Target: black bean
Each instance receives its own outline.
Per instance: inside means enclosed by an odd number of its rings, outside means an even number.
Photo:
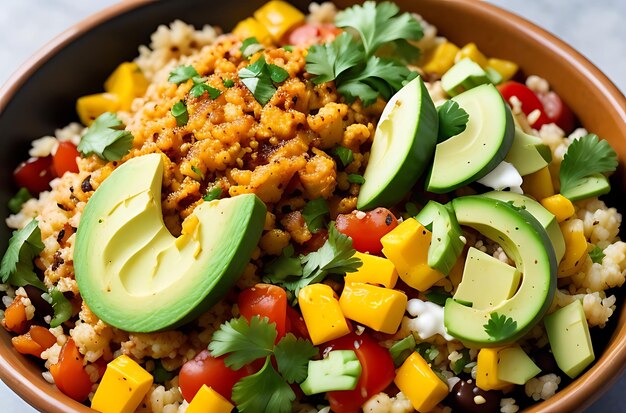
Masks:
[[[485,391],[479,388],[475,385],[475,381],[471,380],[461,380],[454,386],[447,399],[450,406],[454,412],[477,413],[496,413],[500,411],[500,401],[502,397],[502,393],[498,391]],[[477,404],[475,398],[478,396],[482,396],[484,403]]]
[[[93,188],[90,181],[91,175],[89,175],[82,181],[81,186],[81,190],[85,193],[93,191]]]
[[[27,284],[24,288],[31,303],[36,309],[35,314],[44,317],[47,315],[53,315],[54,313],[51,305],[41,297],[44,292],[35,287]]]
[[[531,357],[538,367],[542,370],[541,375],[553,373],[559,375],[563,374],[559,368],[552,353],[550,352],[548,347],[543,347],[545,348],[535,350],[531,353]]]

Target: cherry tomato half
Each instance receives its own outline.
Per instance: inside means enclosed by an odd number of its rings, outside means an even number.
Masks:
[[[20,187],[25,187],[31,194],[35,195],[46,190],[50,189],[50,181],[56,177],[56,174],[52,162],[52,156],[37,158],[31,158],[26,161],[21,163],[14,171],[14,177],[16,184]]]
[[[79,172],[76,158],[80,157],[80,154],[74,145],[70,142],[60,142],[57,150],[53,157],[53,165],[57,176],[61,177],[66,172],[71,172],[75,173]]]
[[[310,24],[305,24],[296,28],[287,35],[287,44],[299,46],[309,46],[315,44],[330,42],[339,34],[343,31],[335,26],[336,25],[325,23],[308,23]]]
[[[287,315],[287,296],[285,291],[281,288],[277,286],[268,284],[258,284],[253,287],[247,289],[241,292],[238,298],[238,305],[240,313],[248,320],[257,315],[262,318],[267,317],[270,323],[275,323],[278,334],[276,341],[280,340],[286,333]]]
[[[537,95],[543,105],[545,112],[552,122],[556,124],[567,134],[571,133],[573,131],[575,124],[575,118],[573,113],[571,110],[555,92],[549,92],[547,93],[538,93]]]
[[[366,213],[364,217],[359,218],[359,212],[354,212],[350,214],[342,214],[337,217],[336,222],[336,227],[338,231],[352,238],[353,242],[353,247],[358,251],[363,253],[368,252],[372,254],[379,254],[382,250],[382,246],[380,239],[389,232],[399,225],[395,216],[386,208],[379,207],[372,211]]]
[[[238,370],[233,370],[227,367],[224,363],[224,357],[215,358],[211,356],[208,350],[204,350],[193,359],[185,363],[182,367],[179,374],[179,384],[182,394],[186,401],[190,402],[202,386],[205,384],[226,398],[231,400],[233,386],[241,379],[253,373],[253,371],[250,367],[246,366]]]
[[[331,410],[336,413],[359,413],[364,402],[374,395],[382,391],[391,384],[395,376],[395,370],[393,360],[388,350],[380,345],[365,332],[360,335],[352,333],[328,343],[323,351],[324,354],[332,350],[354,350],[362,366],[362,371],[356,388],[352,390],[328,392],[328,399],[330,403]]]
[[[91,391],[92,385],[89,375],[85,371],[83,367],[83,357],[80,353],[74,341],[70,338],[64,345],[61,351],[58,362],[50,367],[50,371],[59,390],[63,393],[75,400],[81,402],[85,401]]]
[[[498,86],[497,87],[506,102],[510,103],[511,97],[515,96],[521,103],[521,108],[524,114],[528,116],[528,115],[536,110],[540,111],[540,115],[535,122],[530,125],[534,128],[538,130],[545,124],[552,123],[546,114],[542,103],[537,95],[528,87],[521,83],[513,81],[507,81]]]

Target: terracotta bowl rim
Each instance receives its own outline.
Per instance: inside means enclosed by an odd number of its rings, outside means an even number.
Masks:
[[[536,25],[513,13],[483,1],[467,0],[439,0],[469,8],[475,8],[490,18],[506,19],[512,30],[521,32],[559,56],[581,73],[591,82],[592,86],[601,92],[615,109],[626,126],[626,98],[613,82],[586,58],[559,38]],[[549,406],[550,411],[578,411],[588,406],[604,392],[626,367],[626,345],[620,346],[614,336],[612,341],[602,355],[586,373],[578,378],[565,389],[560,391],[550,400],[531,407],[528,412],[546,411]],[[2,112],[17,92],[39,68],[73,41],[94,28],[118,16],[144,5],[156,2],[156,0],[126,0],[113,5],[86,18],[61,33],[40,49],[14,72],[0,88],[0,112]],[[59,397],[59,393],[50,386],[29,382],[7,358],[6,349],[2,347],[0,353],[0,379],[10,388],[32,406],[43,411],[54,412],[86,412],[91,410],[65,396]],[[624,344],[626,341],[623,334],[619,341]],[[614,372],[607,381],[607,371]]]

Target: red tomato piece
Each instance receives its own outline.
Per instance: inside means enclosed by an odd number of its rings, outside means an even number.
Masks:
[[[513,81],[507,81],[497,87],[506,102],[510,104],[510,98],[514,96],[521,101],[521,108],[525,115],[528,115],[537,109],[541,113],[537,120],[530,125],[535,129],[539,129],[545,124],[551,123],[551,121],[545,112],[543,104],[537,95],[528,87],[521,83]]]
[[[573,131],[575,124],[575,118],[573,113],[571,110],[555,92],[549,92],[547,93],[541,93],[537,94],[544,108],[545,112],[552,122],[556,124],[567,134],[571,133]]]
[[[305,24],[296,28],[290,32],[287,38],[287,44],[299,46],[309,46],[315,44],[320,44],[332,41],[342,30],[336,27],[335,25],[326,23],[311,23],[309,24]]]
[[[91,391],[92,385],[89,375],[85,371],[83,365],[83,357],[80,353],[74,341],[70,338],[63,347],[60,354],[58,363],[50,366],[50,371],[59,390],[63,393],[75,400],[81,402],[85,401]]]
[[[355,390],[339,391],[332,391],[327,394],[331,409],[334,413],[356,413],[361,411],[361,407],[366,400],[385,389],[392,383],[395,376],[395,370],[393,360],[388,350],[380,345],[366,332],[360,335],[352,333],[328,343],[323,351],[324,354],[332,350],[354,350],[362,366],[362,372]]]
[[[312,252],[319,250],[324,244],[328,238],[328,231],[325,229],[320,229],[315,233],[313,233],[311,238],[302,245],[297,245],[297,249],[298,253],[306,255]]]
[[[241,379],[253,373],[252,369],[246,366],[238,370],[231,369],[224,364],[224,357],[215,358],[211,356],[208,350],[204,350],[193,359],[185,363],[182,367],[179,374],[179,384],[182,394],[186,401],[190,402],[203,385],[207,385],[227,399],[231,400],[233,386]]]
[[[379,207],[372,211],[366,213],[364,217],[359,218],[359,212],[354,212],[350,214],[340,214],[336,220],[336,227],[338,231],[352,238],[353,242],[353,247],[358,251],[363,253],[368,252],[372,254],[379,254],[382,250],[382,246],[380,239],[389,232],[399,225],[395,216],[386,208]]]
[[[293,308],[287,305],[287,331],[292,333],[299,338],[310,339],[310,336],[304,320],[301,314]]]
[[[239,310],[242,316],[249,320],[256,315],[268,318],[270,323],[275,323],[278,334],[277,341],[281,339],[286,333],[287,315],[287,296],[285,291],[280,287],[269,284],[258,284],[253,287],[247,289],[241,292],[238,298],[238,304]]]
[[[37,158],[31,158],[26,161],[21,163],[14,171],[14,177],[16,184],[20,187],[25,187],[31,194],[36,195],[39,193],[50,189],[50,181],[56,177],[52,161],[52,156],[47,157]]]
[[[66,172],[78,173],[78,168],[76,158],[80,157],[80,154],[74,145],[70,142],[60,142],[57,150],[53,157],[53,165],[57,176],[61,177]]]

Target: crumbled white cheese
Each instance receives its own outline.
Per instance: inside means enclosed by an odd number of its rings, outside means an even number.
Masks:
[[[414,319],[409,320],[411,330],[415,331],[423,341],[437,334],[441,335],[448,341],[455,339],[447,333],[444,323],[444,308],[432,302],[426,302],[419,299],[410,299],[407,304],[407,311]]]
[[[496,190],[503,190],[507,188],[516,193],[523,194],[521,187],[523,181],[521,176],[514,166],[506,161],[502,161],[495,169],[485,176],[477,181],[483,185],[490,187]]]

